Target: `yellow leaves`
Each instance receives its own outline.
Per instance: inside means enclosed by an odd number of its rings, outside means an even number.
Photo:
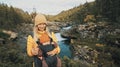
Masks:
[[[101,44],[96,44],[97,47],[103,47],[105,45]]]
[[[87,15],[85,19],[84,18],[84,22],[94,22],[96,20],[94,15]]]

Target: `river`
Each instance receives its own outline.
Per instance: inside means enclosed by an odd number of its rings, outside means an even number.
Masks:
[[[58,40],[58,43],[60,47],[61,51],[59,55],[60,55],[60,57],[64,58],[62,57],[66,56],[70,58],[72,57],[72,52],[71,54],[70,46],[68,42],[66,42],[67,40],[67,38],[62,38],[60,34],[61,33],[57,33],[55,34]],[[66,28],[63,29],[69,29],[70,27]]]

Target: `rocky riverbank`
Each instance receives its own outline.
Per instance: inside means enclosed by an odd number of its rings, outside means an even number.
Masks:
[[[120,44],[119,38],[120,40],[120,28],[119,28],[120,26],[118,25],[114,26],[116,25],[111,25],[111,23],[109,22],[99,22],[97,23],[92,23],[80,24],[72,26],[72,28],[68,30],[66,30],[61,33],[63,37],[71,38],[71,44],[73,52],[72,52],[74,56],[74,60],[76,60],[76,59],[84,61],[89,63],[96,64],[101,64],[101,63],[105,66],[104,64],[107,64],[108,66],[110,65],[106,63],[110,63],[111,65],[111,61],[112,62],[115,60],[109,61],[107,60],[113,58],[111,57],[110,56],[114,56],[113,55],[111,49],[115,48],[113,49],[118,49],[116,48],[120,47],[119,43]],[[103,57],[107,57],[105,56],[109,56],[107,59],[105,58],[100,58]],[[112,48],[110,49],[107,48],[107,47]],[[100,54],[105,54],[103,55]],[[108,51],[109,50],[111,51]]]

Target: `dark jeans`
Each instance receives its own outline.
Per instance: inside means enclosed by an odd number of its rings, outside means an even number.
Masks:
[[[57,59],[56,55],[54,56],[49,56],[45,58],[46,64],[47,62],[48,67],[57,67]],[[42,60],[40,60],[36,55],[34,58],[35,67],[42,67]]]
[[[46,62],[48,65],[48,67],[57,67],[57,59],[56,55],[54,56],[49,56],[45,58]]]
[[[42,62],[39,58],[35,56],[34,59],[34,61],[35,65],[34,63],[35,67],[42,67]]]

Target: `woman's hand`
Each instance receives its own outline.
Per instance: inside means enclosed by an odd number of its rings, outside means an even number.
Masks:
[[[51,51],[47,52],[48,55],[53,56],[56,54],[54,51]]]
[[[33,56],[34,55],[38,55],[39,48],[33,48],[32,51]]]
[[[48,55],[52,56],[56,54],[57,50],[56,48],[51,51],[47,52]]]
[[[55,48],[51,51],[47,52],[48,55],[52,56],[59,53],[60,51],[60,49],[58,45],[56,48]]]

